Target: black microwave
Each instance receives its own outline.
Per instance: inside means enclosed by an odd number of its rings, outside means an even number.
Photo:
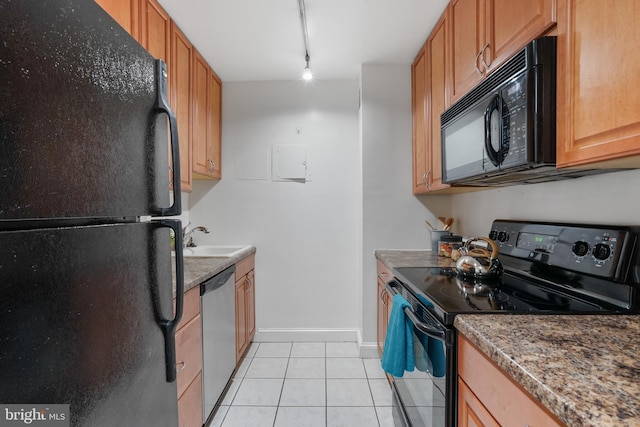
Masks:
[[[556,169],[556,37],[536,38],[455,103],[441,115],[442,172],[443,182],[458,185],[499,186],[526,183],[533,183],[587,175],[599,172]]]

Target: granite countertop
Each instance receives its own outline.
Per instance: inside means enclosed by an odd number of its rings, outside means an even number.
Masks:
[[[455,316],[455,327],[519,384],[568,426],[616,426],[640,426],[640,359],[638,355],[640,348],[640,316],[600,315],[546,315],[471,314]],[[377,250],[374,255],[390,268],[405,267],[442,267],[455,266],[451,260],[438,256],[430,251],[406,250]]]
[[[231,257],[184,257],[184,291],[186,292],[230,266],[235,264],[250,255],[256,252],[255,246],[251,246],[241,252]],[[173,275],[175,278],[175,264],[172,268]],[[174,285],[174,298],[175,296],[175,283]]]
[[[460,315],[455,318],[455,327],[510,376],[568,426],[640,426],[640,361],[638,357],[640,346],[640,316],[590,315]]]
[[[429,250],[376,250],[374,253],[377,259],[380,259],[388,268],[413,267],[455,267],[455,263],[449,258],[439,256],[435,253]]]

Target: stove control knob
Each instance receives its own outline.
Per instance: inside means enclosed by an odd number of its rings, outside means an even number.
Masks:
[[[589,248],[589,244],[587,242],[583,241],[578,241],[573,244],[572,251],[576,256],[580,257],[585,256],[588,252]]]
[[[499,232],[497,237],[499,242],[504,242],[508,241],[509,237],[509,235],[507,232],[503,231]]]
[[[492,240],[497,240],[498,233],[497,230],[491,230],[488,237]]]
[[[611,253],[611,248],[608,244],[600,243],[595,245],[593,251],[593,255],[596,260],[604,261],[608,259],[610,257]]]

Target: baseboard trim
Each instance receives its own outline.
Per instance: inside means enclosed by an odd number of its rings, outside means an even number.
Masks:
[[[253,339],[254,342],[345,342],[358,342],[359,332],[357,329],[287,329],[265,328],[261,328],[257,330]]]
[[[356,342],[359,350],[359,356],[362,358],[379,358],[379,356],[376,342],[363,342],[361,335],[360,330],[356,329],[290,329],[260,328],[256,332],[252,342],[351,342]]]
[[[378,358],[380,357],[378,353],[377,343],[360,343],[359,346],[359,352],[360,358],[366,359],[369,358]]]

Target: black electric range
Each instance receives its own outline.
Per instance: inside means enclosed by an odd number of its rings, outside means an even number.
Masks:
[[[452,325],[456,314],[485,312],[569,314],[628,313],[637,312],[637,287],[639,282],[638,247],[638,229],[633,227],[558,224],[495,220],[489,236],[500,246],[500,259],[504,267],[504,274],[495,280],[472,280],[457,275],[455,268],[406,267],[394,269],[394,275],[419,301],[412,299],[414,303],[421,303],[438,317],[444,325]]]
[[[640,261],[639,227],[548,223],[524,221],[495,220],[488,236],[498,244],[504,272],[499,278],[492,280],[474,280],[460,277],[454,268],[431,268],[423,267],[394,269],[394,279],[385,285],[392,295],[401,294],[412,306],[403,310],[413,324],[416,356],[426,368],[420,371],[416,362],[416,371],[396,378],[393,384],[394,396],[394,419],[397,425],[454,427],[457,423],[457,363],[456,334],[453,324],[456,315],[473,313],[550,314],[627,314],[639,312]],[[447,367],[438,372],[437,366]]]

